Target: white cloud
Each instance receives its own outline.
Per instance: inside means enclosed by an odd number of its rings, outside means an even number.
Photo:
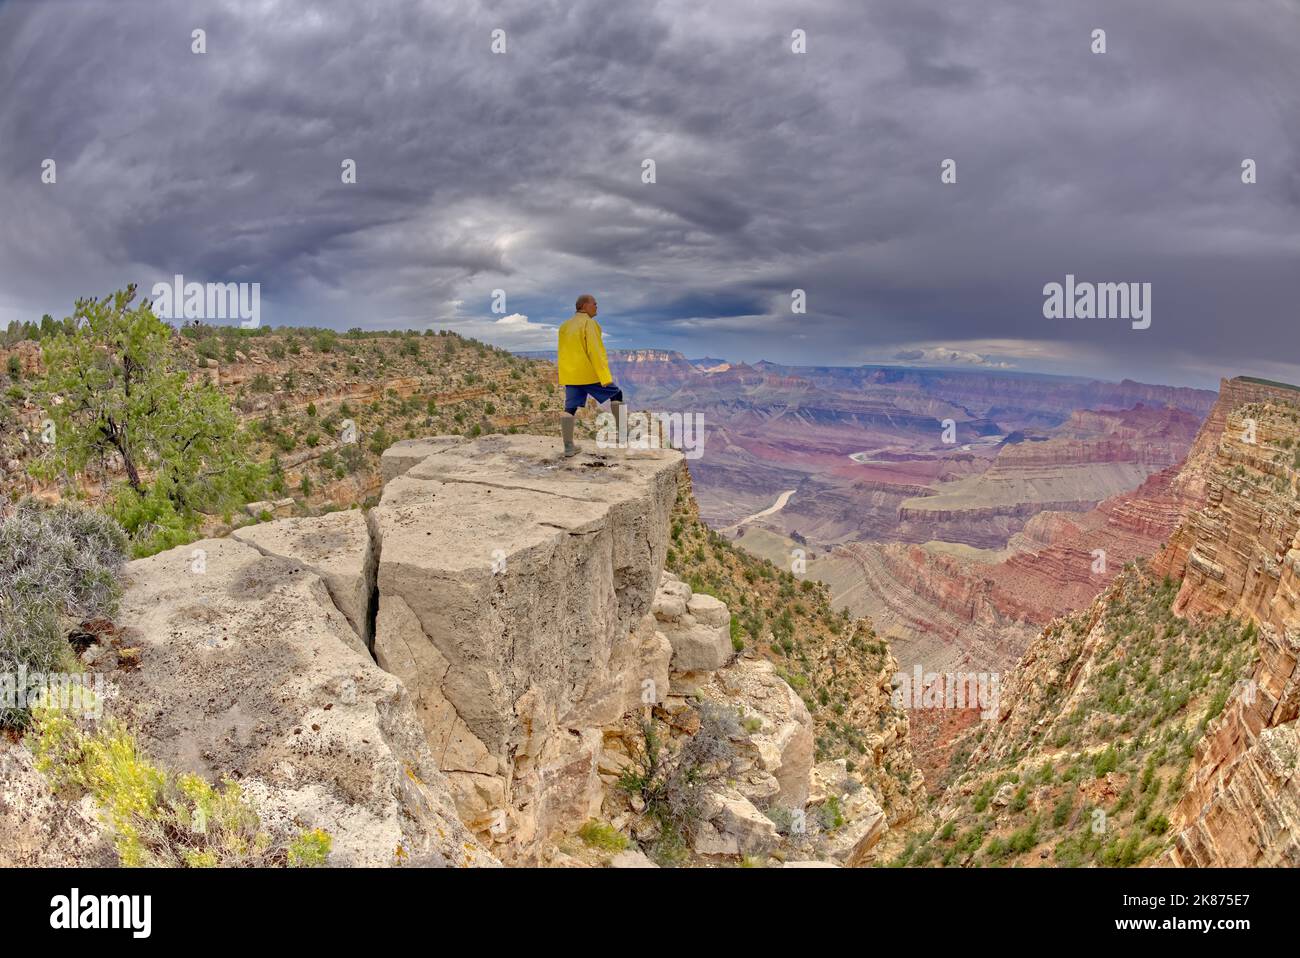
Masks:
[[[474,319],[456,323],[452,327],[456,332],[496,346],[512,350],[555,349],[557,342],[557,326],[550,324],[531,322],[525,314],[514,313],[494,320]]]
[[[890,359],[920,365],[969,366],[1004,369],[1014,368],[1015,364],[978,353],[945,346],[932,346],[900,349]]]

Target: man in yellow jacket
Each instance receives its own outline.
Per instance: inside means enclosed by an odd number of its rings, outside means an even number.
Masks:
[[[575,315],[560,325],[558,333],[558,382],[565,386],[565,405],[561,423],[565,457],[571,457],[579,452],[573,440],[576,410],[585,406],[589,396],[599,404],[608,401],[616,426],[620,424],[623,395],[610,373],[600,325],[596,322],[597,302],[593,295],[583,294],[577,298]]]

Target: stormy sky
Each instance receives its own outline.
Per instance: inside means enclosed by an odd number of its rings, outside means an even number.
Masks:
[[[295,0],[0,0],[0,323],[69,313],[75,298],[167,280],[261,283],[261,323],[457,330],[512,349],[548,349],[577,292],[596,293],[608,346],[677,348],[688,355],[798,363],[941,362],[1214,386],[1222,375],[1249,374],[1300,382],[1300,4],[1297,0],[947,1],[792,2],[671,0],[479,3],[462,0],[322,4]],[[1044,319],[1044,284],[1077,281],[1151,283],[1151,327],[1137,330],[1126,319]],[[806,291],[807,313],[791,312],[791,290]],[[1256,161],[1257,183],[1241,182],[1245,158]],[[940,182],[944,160],[956,161],[956,183]],[[207,53],[192,53],[193,30],[204,29]],[[356,161],[357,183],[341,182],[345,159]],[[806,32],[806,54],[792,52],[792,31]],[[55,160],[56,183],[41,182],[44,160]],[[492,312],[494,289],[506,291],[505,313]],[[1092,53],[1094,29],[1104,29],[1106,52]],[[642,182],[645,159],[654,160],[656,183]],[[505,53],[493,53],[493,30],[504,30]]]

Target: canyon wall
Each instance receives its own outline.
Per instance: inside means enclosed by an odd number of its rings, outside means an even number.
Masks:
[[[976,737],[964,776],[945,793],[937,812],[939,820],[967,821],[971,800],[979,794],[981,770],[1034,770],[1034,781],[1051,781],[1046,771],[1064,762],[1089,770],[1079,791],[1091,808],[1127,816],[1134,807],[1119,800],[1126,790],[1148,793],[1145,809],[1158,797],[1169,809],[1157,819],[1127,821],[1119,831],[1077,829],[1051,851],[1060,862],[1126,863],[1131,853],[1142,863],[1172,866],[1268,866],[1300,864],[1300,535],[1300,389],[1231,379],[1180,472],[1158,480],[1168,505],[1192,503],[1164,547],[1141,570],[1128,569],[1086,609],[1051,622],[1029,646],[1003,687],[998,720]],[[1137,757],[1113,770],[1104,762],[1113,745]],[[1038,789],[1050,801],[1068,801],[1059,786]],[[1182,759],[1151,742],[1183,742]],[[1167,787],[1167,795],[1147,790],[1154,780]],[[1061,820],[1068,829],[1078,826],[1078,813]]]
[[[1235,401],[1220,411],[1222,435],[1205,481],[1207,504],[1183,523],[1152,568],[1181,582],[1174,608],[1185,616],[1234,615],[1248,620],[1257,630],[1257,660],[1251,675],[1237,687],[1196,751],[1189,787],[1173,818],[1179,833],[1166,861],[1177,865],[1300,865],[1300,598],[1300,391],[1234,380],[1224,386]]]

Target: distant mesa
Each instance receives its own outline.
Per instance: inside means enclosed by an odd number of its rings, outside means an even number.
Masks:
[[[725,372],[732,368],[732,364],[723,359],[708,357],[692,359],[687,361],[697,369],[705,373],[718,373]]]

